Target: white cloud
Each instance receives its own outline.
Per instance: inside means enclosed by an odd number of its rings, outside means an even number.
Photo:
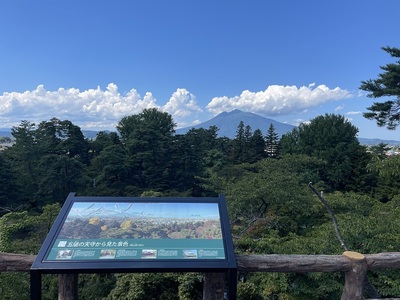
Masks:
[[[142,98],[134,88],[124,95],[119,94],[117,85],[110,83],[104,91],[100,88],[81,91],[75,88],[66,89],[60,88],[55,91],[47,91],[42,84],[34,90],[21,93],[16,92],[4,93],[0,97],[0,120],[4,125],[1,127],[17,126],[21,120],[27,120],[33,122],[38,122],[48,120],[54,117],[61,119],[67,119],[76,124],[84,128],[113,129],[118,121],[124,116],[141,112],[144,108],[157,107],[156,100],[149,92]]]
[[[345,114],[350,115],[358,115],[363,113],[360,111],[350,111]]]
[[[121,118],[125,116],[140,113],[143,109],[155,107],[171,114],[178,125],[192,125],[191,120],[196,119],[200,116],[192,116],[203,111],[197,105],[195,96],[185,89],[177,89],[172,95],[168,102],[162,107],[158,106],[151,92],[147,92],[143,97],[134,89],[124,94],[120,93],[116,84],[110,82],[104,91],[99,87],[82,91],[75,88],[64,89],[64,87],[54,91],[47,91],[43,85],[40,85],[34,90],[21,93],[15,92],[7,92],[0,96],[0,127],[7,127],[18,126],[22,120],[27,120],[34,123],[49,120],[53,117],[63,120],[67,119],[77,125],[84,129],[109,129],[114,130],[116,125]]]
[[[256,92],[252,92],[248,90],[243,91],[241,95],[230,98],[226,96],[213,98],[206,108],[211,112],[217,114],[226,111],[230,111],[234,109],[239,109],[264,115],[273,116],[304,112],[307,108],[314,107],[332,101],[348,98],[352,96],[350,92],[342,89],[338,87],[331,89],[325,85],[320,85],[315,87],[315,82],[307,86],[298,87],[292,86],[271,85],[264,91]]]
[[[335,111],[339,111],[344,109],[344,106],[342,105],[340,105],[336,107],[335,110]]]
[[[162,108],[163,111],[167,112],[173,116],[175,122],[177,122],[179,127],[185,126],[188,122],[188,119],[193,119],[193,115],[204,111],[196,104],[196,97],[191,93],[187,90],[182,88],[178,88],[172,95],[169,100]]]
[[[94,89],[81,90],[74,88],[62,88],[52,91],[46,90],[44,86],[40,85],[34,90],[22,92],[6,92],[0,95],[0,127],[7,127],[18,126],[23,119],[36,123],[49,120],[53,117],[70,121],[84,129],[104,130],[108,129],[113,130],[120,119],[125,116],[140,113],[144,109],[154,107],[171,114],[178,127],[191,126],[205,121],[210,117],[209,112],[215,114],[225,111],[230,111],[237,108],[242,110],[270,116],[286,115],[292,113],[305,113],[308,108],[317,106],[327,102],[351,97],[351,92],[338,88],[331,89],[324,85],[317,86],[313,83],[303,87],[271,85],[265,91],[253,92],[246,90],[242,92],[240,96],[232,97],[214,97],[206,107],[208,111],[204,111],[196,102],[196,96],[183,88],[179,88],[173,93],[165,105],[159,105],[151,92],[146,92],[142,97],[135,88],[125,93],[120,93],[116,84],[110,83],[104,90],[99,86]]]

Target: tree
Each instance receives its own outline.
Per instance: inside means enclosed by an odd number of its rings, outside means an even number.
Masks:
[[[246,144],[245,137],[245,126],[243,121],[240,121],[237,127],[236,134],[236,135],[233,141],[232,154],[232,161],[235,163],[241,163],[245,162],[244,158],[245,154],[245,142]]]
[[[379,144],[369,147],[369,151],[373,154],[378,156],[380,160],[386,158],[386,154],[390,149],[389,145],[384,143],[379,143]]]
[[[67,151],[66,154],[71,158],[75,158],[85,164],[88,163],[88,142],[85,138],[79,126],[78,126],[67,120],[63,120],[65,121],[60,121],[60,127],[61,143],[60,147],[65,151]]]
[[[18,193],[20,201],[28,203],[32,200],[32,196],[37,190],[37,183],[35,179],[37,174],[37,167],[40,156],[35,138],[36,124],[23,120],[19,126],[12,128],[11,132],[15,140],[14,146],[7,148],[4,152],[5,157],[10,163],[11,167],[11,171],[16,179],[15,183],[18,187]]]
[[[240,121],[236,131],[236,135],[232,142],[231,159],[234,164],[247,163],[253,163],[259,160],[264,157],[265,149],[265,143],[262,134],[262,132],[258,129],[253,132],[250,125],[245,125],[243,121]]]
[[[111,132],[101,131],[99,132],[98,132],[95,139],[89,142],[89,145],[91,154],[91,158],[95,157],[100,154],[102,150],[108,147],[108,146],[119,145],[121,144],[120,138],[116,132]]]
[[[264,138],[260,129],[256,129],[250,139],[249,147],[250,157],[250,161],[251,163],[256,162],[264,158],[265,158],[265,147],[266,147],[265,143]]]
[[[244,134],[244,147],[243,158],[243,162],[250,162],[253,160],[252,153],[251,145],[251,141],[253,134],[253,133],[252,129],[250,125],[246,125],[245,127]]]
[[[49,121],[41,121],[35,130],[35,140],[41,154],[59,154],[60,148],[59,150],[59,145],[61,141],[60,136],[58,133],[59,119],[54,118]]]
[[[378,126],[385,126],[389,129],[392,130],[396,129],[400,122],[400,60],[397,60],[396,63],[390,63],[380,67],[384,72],[378,75],[378,79],[363,81],[361,83],[360,89],[370,93],[366,96],[373,98],[388,97],[395,97],[395,99],[388,100],[384,102],[374,102],[373,105],[367,108],[371,112],[363,113],[364,117],[372,120],[376,120]],[[392,47],[383,47],[382,49],[395,58],[400,58],[400,49]]]
[[[155,108],[148,109],[144,109],[141,113],[135,115],[127,116],[121,119],[117,125],[117,129],[121,136],[123,142],[127,142],[129,139],[133,138],[135,139],[140,138],[141,130],[154,131],[159,133],[160,135],[171,136],[175,133],[175,127],[176,125],[173,121],[172,116],[165,112],[162,112]]]
[[[91,160],[91,164],[89,168],[89,176],[93,179],[92,186],[93,188],[91,193],[95,195],[117,195],[121,196],[126,195],[126,187],[135,183],[131,180],[132,175],[132,169],[128,164],[128,155],[126,149],[120,144],[114,144],[105,148],[95,157]]]
[[[66,120],[62,121],[56,118],[53,118],[49,121],[44,121],[40,123],[35,131],[35,140],[41,154],[45,155],[50,154],[65,155],[71,158],[75,158],[84,163],[88,163],[88,142],[85,138],[79,126],[75,125],[70,121]]]
[[[38,166],[38,171],[40,175],[36,179],[38,185],[38,189],[35,193],[35,198],[39,206],[56,202],[63,203],[70,192],[82,190],[87,186],[89,181],[85,174],[84,166],[78,159],[69,157],[65,155],[60,155],[51,154],[47,155],[44,155],[40,158]]]
[[[400,193],[400,156],[391,156],[383,159],[377,155],[374,155],[367,167],[369,171],[373,173],[377,173],[377,184],[374,188],[374,195],[382,202],[387,202],[391,200]]]
[[[171,170],[171,152],[172,142],[175,131],[175,124],[173,121],[172,116],[167,113],[152,108],[146,109],[141,113],[122,118],[118,124],[117,129],[121,136],[122,143],[128,152],[129,161],[127,162],[132,170],[133,182],[140,188],[145,190],[150,189],[164,189],[170,187],[169,178]]]
[[[214,126],[211,126],[207,129],[201,128],[197,129],[193,128],[183,135],[178,135],[174,138],[171,158],[172,162],[172,172],[170,180],[173,182],[175,191],[193,196],[201,196],[202,189],[199,184],[199,176],[204,175],[205,167],[212,167],[215,162],[210,159],[210,155],[213,156],[218,152],[217,147],[219,142],[217,136],[218,127]]]
[[[17,197],[17,188],[15,185],[15,179],[11,170],[11,166],[9,162],[4,157],[0,151],[0,216],[8,211],[16,208],[20,204]]]
[[[37,126],[33,123],[26,121],[22,121],[20,125],[12,128],[12,134],[15,139],[15,144],[4,151],[4,154],[10,163],[15,180],[15,182],[19,189],[18,193],[21,202],[30,208],[37,209],[47,203],[59,202],[63,201],[70,191],[76,191],[85,185],[84,164],[88,163],[88,143],[85,139],[79,127],[66,120],[61,121],[53,117],[50,121],[43,121]]]
[[[277,158],[279,155],[279,137],[277,133],[275,132],[275,128],[273,124],[271,123],[268,129],[268,130],[267,134],[265,138],[266,144],[266,150],[267,156],[273,158]]]
[[[357,181],[363,176],[367,174],[366,165],[368,162],[368,154],[365,147],[361,146],[357,138],[358,128],[354,126],[342,116],[333,114],[326,114],[323,116],[319,116],[311,120],[310,123],[303,123],[291,133],[282,137],[282,153],[297,154],[304,154],[322,159],[326,162],[325,166],[318,171],[323,181],[327,184],[327,188],[331,190],[338,190],[342,191],[349,190],[356,190],[362,188]]]
[[[314,208],[308,197],[308,190],[306,184],[311,181],[319,182],[316,172],[323,162],[321,160],[303,155],[288,155],[279,160],[271,159],[264,159],[252,164],[244,164],[233,166],[229,166],[222,170],[215,170],[206,181],[211,186],[207,187],[218,193],[225,194],[231,221],[249,224],[249,229],[254,228],[253,222],[262,228],[257,231],[260,236],[266,236],[275,232],[284,235],[290,232],[298,232],[302,227],[307,228],[315,219],[310,218]]]

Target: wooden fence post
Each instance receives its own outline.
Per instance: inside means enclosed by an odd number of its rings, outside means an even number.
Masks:
[[[58,300],[78,300],[78,274],[59,274],[58,285]]]
[[[223,300],[224,298],[225,282],[225,273],[205,273],[203,289],[203,300]]]
[[[364,285],[367,269],[367,264],[366,259],[364,255],[357,252],[346,251],[342,254],[349,259],[351,263],[351,269],[345,273],[345,284],[342,295],[341,300],[363,300]]]

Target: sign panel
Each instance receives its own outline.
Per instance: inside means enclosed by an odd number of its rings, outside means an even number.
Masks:
[[[144,259],[161,260],[176,259],[181,260],[226,259],[221,223],[219,203],[167,202],[157,202],[157,197],[151,202],[74,202],[68,212],[61,227],[52,243],[44,261],[50,261],[125,260],[140,260]]]
[[[112,272],[171,271],[221,271],[235,269],[236,263],[225,200],[224,196],[199,198],[187,197],[96,197],[76,196],[72,192],[66,200],[39,252],[30,270],[42,273],[73,272]]]

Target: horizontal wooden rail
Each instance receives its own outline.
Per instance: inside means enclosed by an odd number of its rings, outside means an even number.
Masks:
[[[238,271],[253,272],[275,272],[294,273],[321,272],[344,272],[346,277],[342,300],[354,300],[363,299],[363,288],[366,270],[400,269],[400,252],[371,254],[364,255],[356,252],[346,251],[341,255],[294,255],[278,254],[260,255],[252,254],[248,255],[242,254],[236,255],[237,265]],[[36,256],[0,252],[0,272],[29,272],[32,264]],[[209,274],[210,278],[213,276]]]
[[[345,272],[351,269],[351,265],[349,259],[343,255],[302,255],[270,254],[266,255],[248,254],[238,254],[236,257],[238,267],[238,271],[257,272],[323,272]],[[32,255],[17,254],[0,252],[0,272],[14,271],[15,272],[29,272],[32,264],[36,256]],[[400,252],[395,252],[391,253],[365,254],[368,270],[396,269],[400,269]]]
[[[345,272],[351,270],[351,264],[349,258],[344,255],[282,255],[278,254],[258,255],[254,254],[248,255],[241,254],[236,256],[237,263],[239,271],[256,272],[297,272],[301,273],[308,272]],[[396,269],[400,269],[400,252],[394,252],[392,253],[365,254],[366,263],[369,270]]]
[[[32,264],[33,264],[34,260],[37,257],[34,255],[28,255],[20,254],[8,253],[0,252],[0,272],[29,272]]]

